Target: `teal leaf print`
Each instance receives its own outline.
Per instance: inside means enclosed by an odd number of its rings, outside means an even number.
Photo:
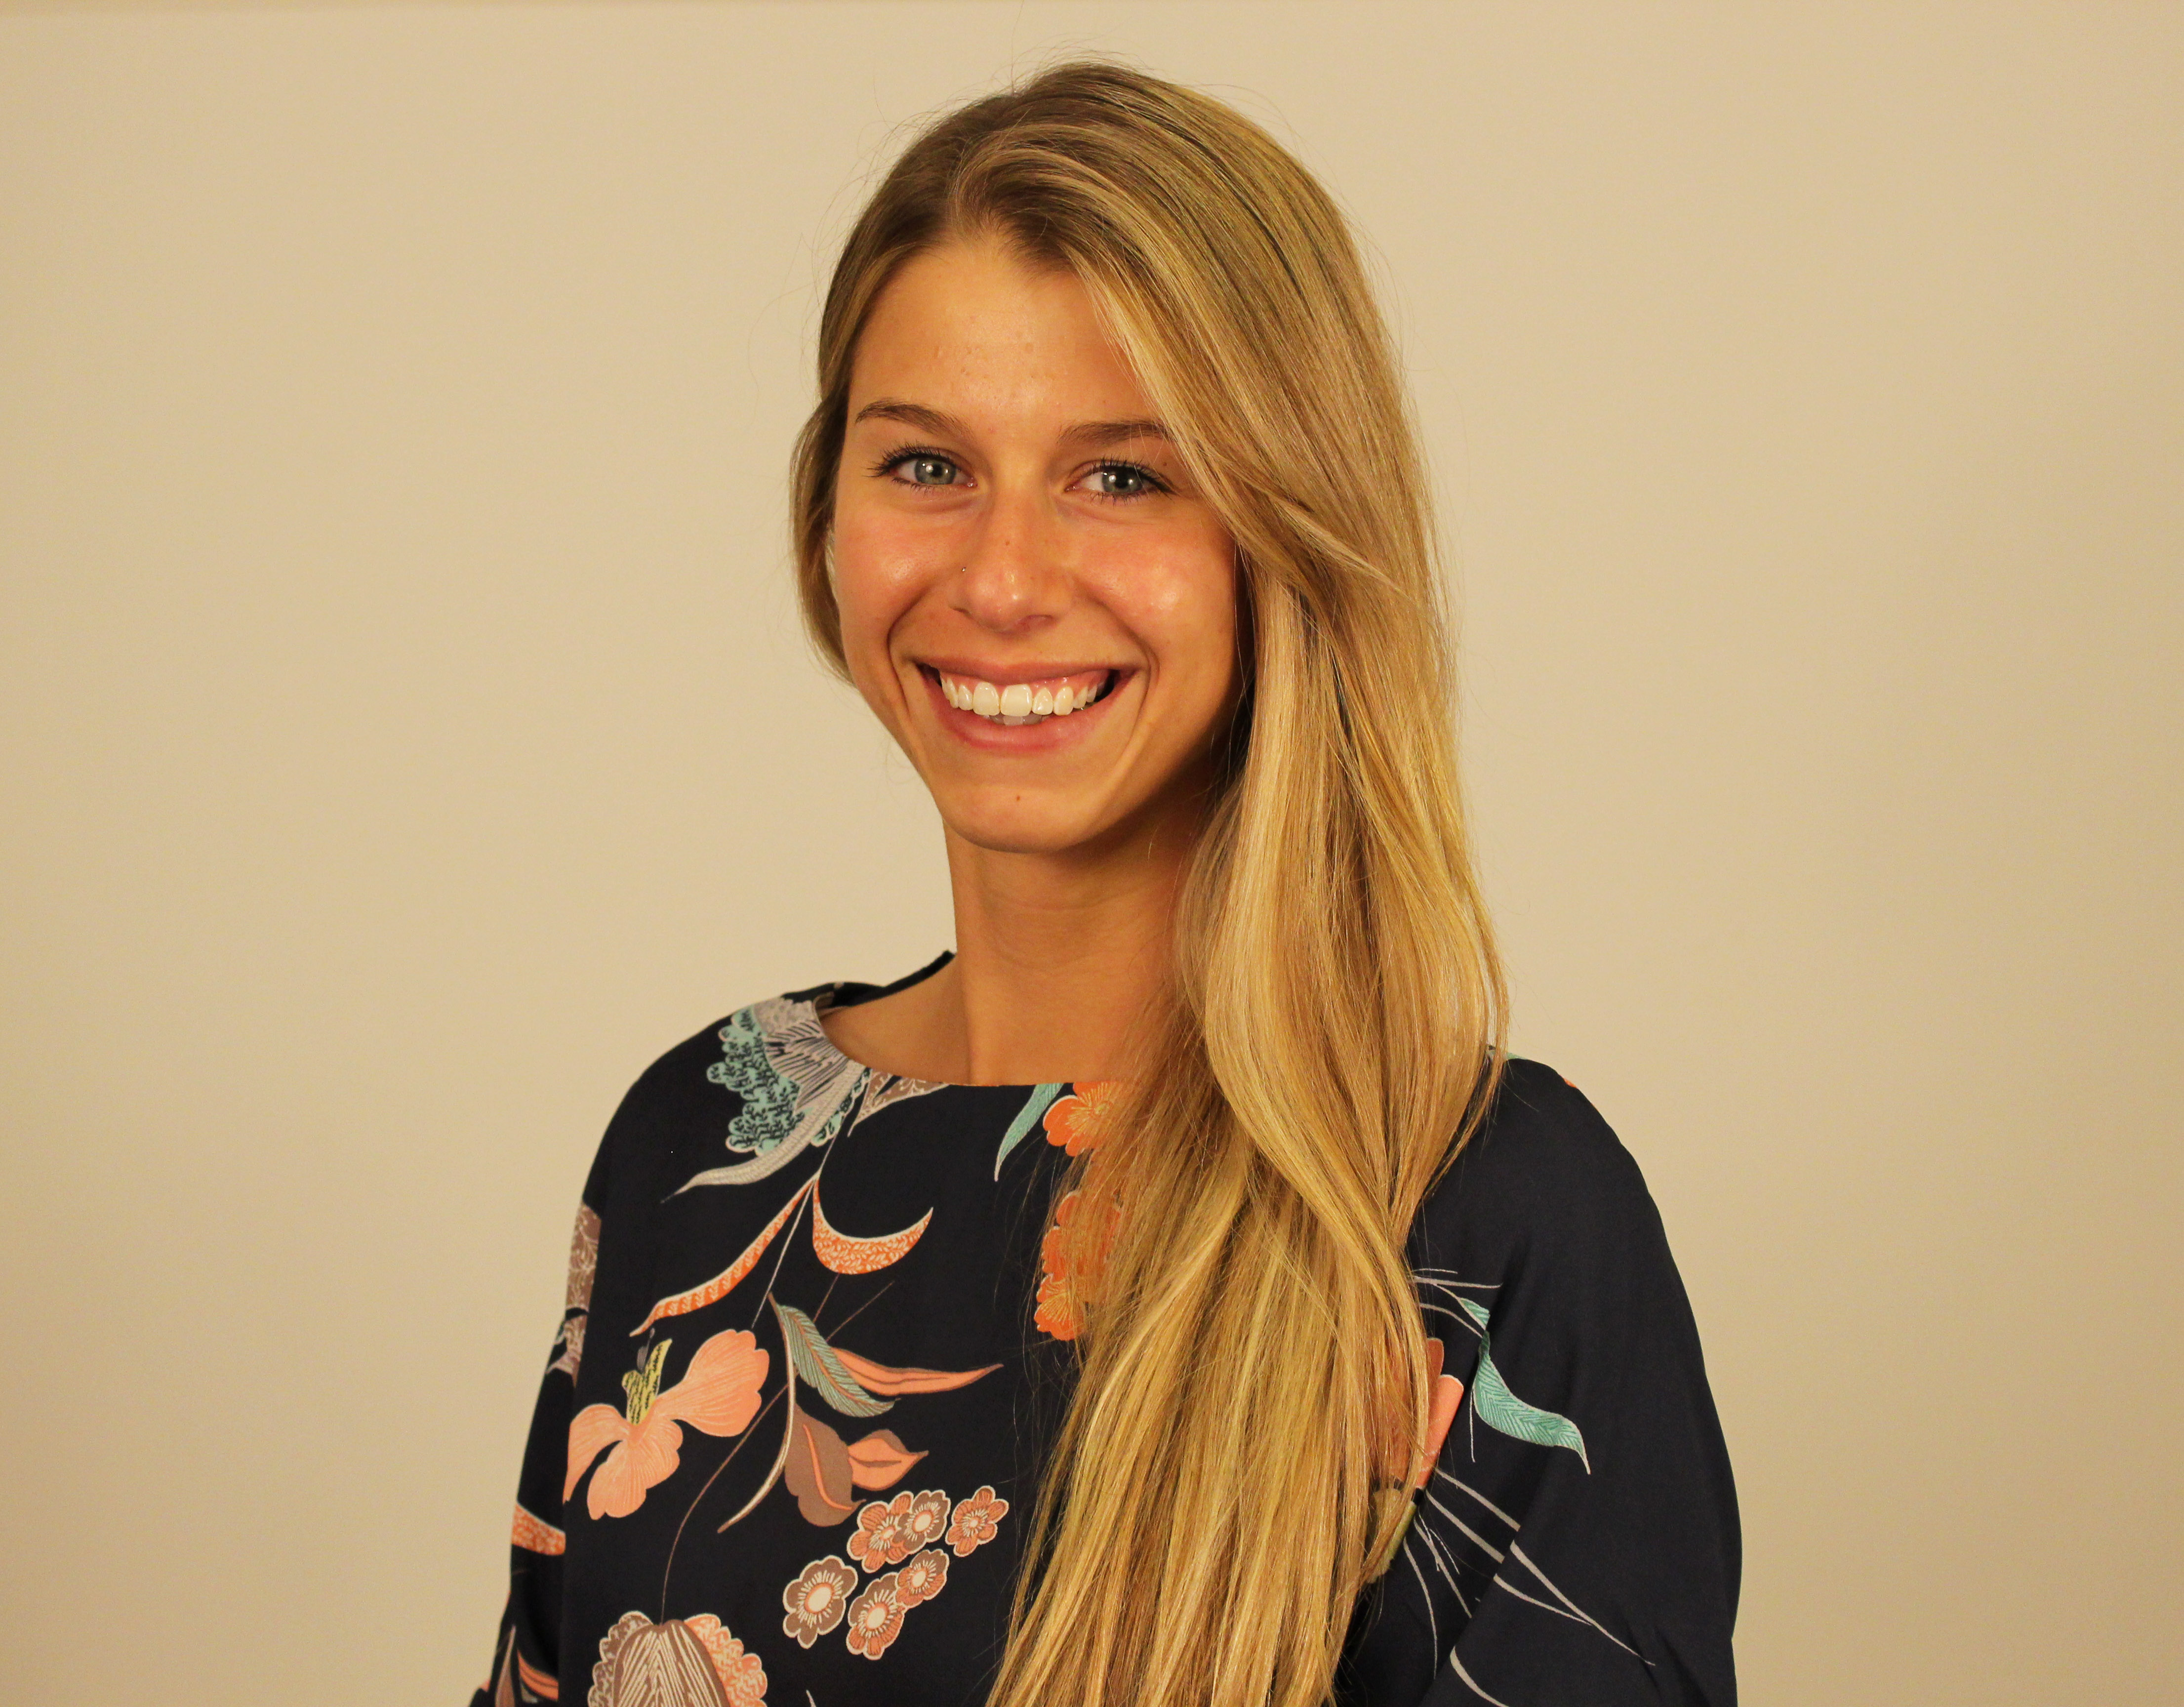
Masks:
[[[879,1398],[868,1392],[850,1374],[808,1316],[796,1308],[773,1302],[773,1308],[780,1322],[787,1349],[798,1375],[831,1407],[844,1414],[861,1418],[876,1415],[891,1409],[894,1401]]]
[[[1027,1137],[1040,1118],[1067,1088],[1067,1082],[1040,1085],[1035,1087],[1001,1139],[994,1163],[994,1177],[998,1180],[1003,1163],[1009,1154]]]
[[[736,1093],[739,1100],[727,1135],[727,1148],[745,1159],[699,1173],[680,1188],[756,1183],[782,1169],[809,1148],[827,1145],[846,1130],[875,1075],[831,1046],[813,1003],[777,997],[738,1011],[720,1030],[723,1057],[707,1069],[708,1079]],[[891,1101],[931,1088],[917,1081],[900,1081],[886,1099]]]
[[[1577,1453],[1589,1475],[1590,1466],[1583,1436],[1578,1425],[1568,1418],[1529,1403],[1515,1395],[1492,1362],[1488,1330],[1489,1310],[1472,1299],[1457,1300],[1476,1324],[1480,1336],[1480,1349],[1470,1395],[1475,1414],[1490,1427],[1509,1436],[1546,1447],[1567,1448]]]
[[[724,1057],[708,1069],[707,1079],[737,1093],[742,1104],[730,1124],[727,1141],[728,1147],[748,1155],[762,1153],[777,1146],[796,1126],[798,1085],[776,1068],[770,1057],[753,1007],[746,1007],[732,1015],[719,1034]]]

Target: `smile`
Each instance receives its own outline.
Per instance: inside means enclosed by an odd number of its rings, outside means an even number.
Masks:
[[[1108,668],[1000,685],[987,680],[936,670],[933,672],[947,702],[956,709],[1008,728],[1039,723],[1055,717],[1067,717],[1095,703],[1112,689],[1119,672]]]

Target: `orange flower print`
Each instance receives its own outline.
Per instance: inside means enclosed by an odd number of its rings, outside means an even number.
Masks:
[[[848,1539],[847,1552],[868,1572],[878,1572],[883,1565],[899,1563],[916,1548],[908,1531],[914,1497],[907,1492],[896,1494],[891,1502],[870,1501],[858,1515],[858,1531]]]
[[[890,1572],[872,1581],[848,1609],[849,1628],[846,1641],[851,1653],[878,1661],[900,1631],[905,1609],[900,1597],[899,1573]]]
[[[934,1598],[944,1586],[949,1567],[949,1556],[939,1549],[929,1548],[911,1556],[897,1572],[899,1602],[906,1609]]]
[[[566,1539],[565,1531],[546,1522],[518,1503],[514,1509],[511,1537],[512,1546],[546,1555],[560,1555],[566,1552]]]
[[[946,1536],[947,1543],[957,1557],[963,1557],[997,1536],[999,1522],[1010,1510],[1009,1501],[997,1497],[991,1486],[982,1486],[970,1497],[958,1503]]]
[[[1423,1461],[1416,1484],[1422,1488],[1429,1479],[1442,1447],[1461,1406],[1465,1389],[1461,1381],[1443,1372],[1446,1349],[1440,1339],[1429,1336],[1426,1342],[1429,1394],[1428,1424]]]
[[[1049,1143],[1061,1147],[1072,1158],[1098,1146],[1105,1135],[1105,1127],[1120,1096],[1121,1080],[1091,1081],[1073,1086],[1072,1093],[1060,1097],[1046,1111],[1042,1124]]]
[[[748,1330],[731,1330],[715,1335],[699,1348],[681,1381],[663,1391],[659,1384],[671,1341],[660,1341],[622,1381],[626,1395],[624,1413],[604,1403],[588,1406],[571,1420],[564,1495],[565,1503],[602,1449],[611,1448],[593,1476],[586,1506],[593,1519],[627,1516],[641,1506],[649,1490],[671,1475],[678,1466],[682,1423],[716,1436],[739,1434],[755,1415],[770,1358]]]
[[[1115,1232],[1118,1211],[1111,1204],[1097,1224],[1084,1208],[1082,1191],[1067,1193],[1057,1208],[1056,1220],[1042,1240],[1041,1254],[1043,1273],[1038,1291],[1034,1317],[1034,1326],[1058,1341],[1077,1339],[1084,1326],[1084,1308],[1097,1287]],[[1080,1214],[1085,1218],[1084,1226],[1078,1225]]]
[[[746,1653],[744,1647],[713,1615],[701,1615],[685,1621],[686,1626],[705,1647],[730,1707],[757,1707],[765,1701],[767,1682],[761,1661],[756,1654]]]
[[[912,1496],[901,1534],[906,1553],[940,1541],[947,1529],[951,1503],[949,1496],[942,1491],[926,1491]]]
[[[639,1611],[625,1613],[601,1641],[588,1698],[588,1707],[762,1707],[768,1685],[762,1664],[711,1615],[655,1624]]]
[[[786,1615],[783,1622],[783,1632],[808,1650],[818,1637],[829,1633],[841,1623],[850,1596],[859,1581],[855,1571],[838,1556],[831,1555],[811,1562],[782,1593]]]

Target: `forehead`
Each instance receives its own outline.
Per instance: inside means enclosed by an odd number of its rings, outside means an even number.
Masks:
[[[986,428],[1060,429],[1082,421],[1147,415],[1144,392],[1103,324],[1084,283],[1067,269],[1028,263],[994,239],[954,242],[915,258],[901,268],[877,301],[861,334],[851,371],[850,413],[880,398],[928,407]]]

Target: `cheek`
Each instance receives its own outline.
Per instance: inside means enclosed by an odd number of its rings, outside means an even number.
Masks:
[[[1146,642],[1176,700],[1211,715],[1228,699],[1236,670],[1237,581],[1233,548],[1224,533],[1183,540],[1162,557],[1158,572],[1140,577],[1134,589],[1133,625]]]
[[[833,584],[846,667],[850,679],[875,716],[900,739],[897,705],[900,694],[889,653],[890,639],[918,601],[927,583],[913,542],[883,516],[838,510],[832,542]]]
[[[915,532],[889,523],[889,517],[851,509],[838,512],[831,544],[834,593],[841,616],[845,646],[852,651],[876,644],[883,647],[895,622],[916,600],[930,579]]]

